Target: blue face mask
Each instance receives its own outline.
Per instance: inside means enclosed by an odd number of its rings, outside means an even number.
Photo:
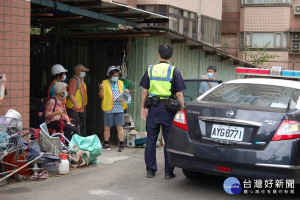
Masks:
[[[113,77],[111,78],[112,82],[117,82],[118,81],[118,77]]]
[[[207,73],[208,78],[213,78],[214,74],[212,73]]]
[[[83,78],[86,76],[86,72],[80,72],[80,77]]]
[[[68,96],[68,92],[65,92],[62,98],[66,98]]]

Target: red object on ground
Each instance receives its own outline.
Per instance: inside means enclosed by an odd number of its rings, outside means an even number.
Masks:
[[[5,162],[13,165],[17,165],[17,167],[10,166],[8,165],[4,165],[5,171],[16,170],[20,168],[24,165],[28,163],[26,162],[21,162],[19,161],[26,160],[26,156],[28,155],[28,150],[25,150],[22,154],[18,154],[18,156],[17,157],[16,152],[11,153],[4,157],[3,160]],[[17,172],[13,177],[17,178],[17,174],[28,176],[28,175],[32,174],[32,171],[27,169],[29,169],[29,166],[26,166],[26,167]]]
[[[61,153],[60,155],[59,153],[59,158],[60,156],[62,160],[67,160],[67,159],[69,155],[70,154]]]

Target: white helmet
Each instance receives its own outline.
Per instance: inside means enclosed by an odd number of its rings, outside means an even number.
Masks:
[[[6,118],[7,116],[7,123],[11,124],[9,125],[11,126],[15,126],[17,129],[17,131],[22,131],[23,127],[23,122],[21,114],[15,110],[11,109],[9,109],[5,115]]]
[[[11,109],[9,109],[5,115],[5,117],[17,119],[21,120],[22,118],[21,114],[15,110]]]
[[[121,73],[120,66],[111,66],[108,68],[107,75],[108,77],[110,72],[110,71],[114,70],[118,70],[120,74],[120,71]]]
[[[52,66],[51,71],[51,75],[55,76],[55,75],[69,71],[67,70],[63,67],[63,66],[59,64],[56,64]]]

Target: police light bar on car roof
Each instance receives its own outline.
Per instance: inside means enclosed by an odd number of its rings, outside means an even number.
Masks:
[[[270,69],[251,68],[240,67],[236,67],[236,73],[240,74],[251,75],[270,76],[275,77],[296,78],[300,78],[300,71],[288,70],[282,70],[282,67],[278,66],[274,66]]]
[[[270,73],[270,69],[265,69],[253,68],[249,68],[237,67],[236,69],[236,73],[249,74],[264,74],[269,75]]]

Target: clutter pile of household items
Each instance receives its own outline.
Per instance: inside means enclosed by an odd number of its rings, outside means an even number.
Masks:
[[[99,139],[96,134],[86,137],[82,137],[76,134],[72,136],[71,142],[61,133],[55,133],[48,130],[46,123],[41,124],[39,129],[23,128],[23,122],[21,114],[11,108],[4,116],[0,116],[0,184],[1,184],[10,177],[20,180],[24,179],[31,180],[42,180],[47,179],[49,175],[68,174],[70,167],[75,167],[97,163],[97,157],[101,155],[102,151],[102,147]]]
[[[135,124],[132,117],[129,113],[125,113],[124,116],[125,125],[124,126],[124,144],[128,147],[139,147],[137,146],[145,147],[145,146],[147,142],[147,133],[145,132],[138,132],[136,129]]]

